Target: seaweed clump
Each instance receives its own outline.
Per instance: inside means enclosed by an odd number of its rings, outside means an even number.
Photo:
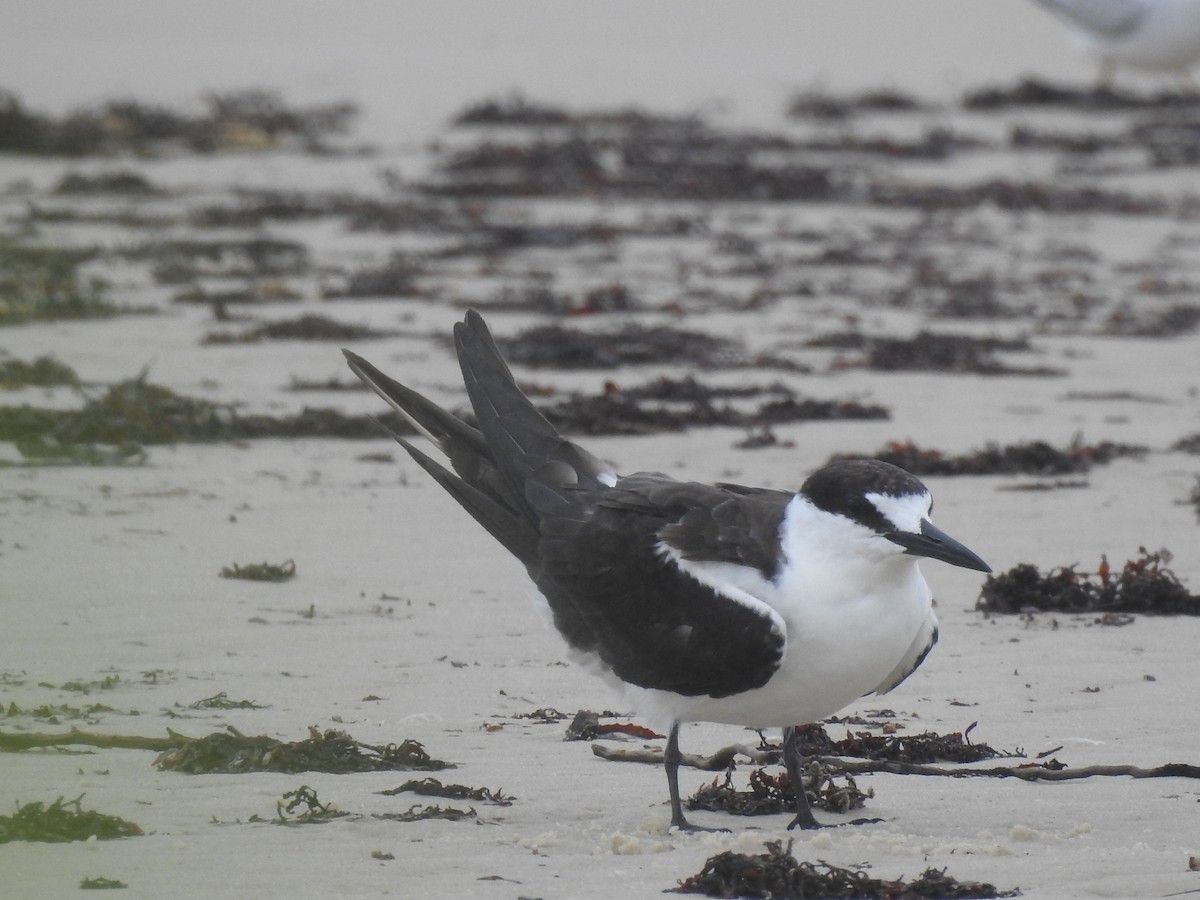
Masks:
[[[1048,367],[1013,367],[996,360],[993,355],[997,350],[1014,351],[1029,351],[1028,342],[1023,340],[1002,341],[997,339],[955,334],[943,334],[923,331],[910,338],[873,338],[867,341],[865,366],[874,371],[923,371],[966,372],[985,375],[1033,375],[1042,376],[1063,375],[1062,370]]]
[[[96,250],[28,245],[19,243],[7,238],[0,238],[0,326],[40,321],[74,320],[112,317],[127,311],[109,300],[108,283],[97,277],[85,277],[80,268],[97,256]]]
[[[940,734],[929,732],[908,736],[892,734],[872,734],[868,732],[847,732],[845,739],[834,741],[821,724],[811,724],[797,728],[800,752],[807,757],[832,755],[918,764],[925,764],[937,761],[967,763],[1002,757],[1014,757],[1022,754],[998,750],[985,743],[974,743],[968,738],[974,723],[963,731]]]
[[[956,456],[949,455],[937,450],[922,448],[911,442],[891,442],[871,456],[875,458],[893,464],[919,476],[1022,474],[1044,476],[1086,473],[1096,464],[1105,464],[1119,457],[1141,457],[1148,451],[1145,446],[1122,444],[1105,441],[1090,446],[1077,439],[1065,449],[1058,449],[1043,441],[1032,441],[1002,446],[991,442],[979,450]],[[852,454],[837,454],[832,459],[857,458]]]
[[[764,354],[751,354],[736,341],[703,333],[662,326],[645,326],[630,324],[616,331],[590,332],[553,325],[534,327],[513,338],[497,338],[505,358],[512,363],[531,366],[573,369],[613,368],[625,365],[678,363],[705,368],[771,367],[797,371],[805,369],[797,363]]]
[[[380,423],[401,434],[412,431],[396,414],[351,416],[333,409],[306,408],[296,414],[280,417],[261,414],[239,414],[232,406],[183,395],[148,381],[145,371],[137,377],[114,383],[101,395],[89,398],[82,408],[65,410],[29,406],[0,406],[0,440],[13,441],[27,458],[99,463],[145,459],[139,445],[238,440],[271,437],[337,437],[351,439],[372,439],[380,436]],[[112,453],[101,452],[93,445],[116,445]]]
[[[761,767],[750,772],[748,791],[738,791],[732,786],[732,772],[727,770],[724,782],[719,784],[715,778],[710,784],[702,786],[687,802],[689,810],[707,810],[741,816],[757,816],[794,812],[796,804],[796,793],[789,774],[785,771],[773,776]],[[805,771],[805,789],[810,805],[831,813],[843,813],[862,808],[873,792],[859,789],[853,777],[846,776],[844,785],[835,781],[836,768],[810,760]]]
[[[1200,596],[1191,594],[1168,566],[1172,555],[1165,548],[1151,554],[1145,547],[1138,547],[1139,556],[1126,562],[1119,573],[1114,573],[1104,555],[1095,573],[1078,572],[1075,565],[1058,567],[1043,575],[1035,565],[1022,563],[1003,573],[989,576],[983,586],[975,608],[983,613],[1016,614],[1038,611],[1066,613],[1138,613],[1150,615],[1200,615]],[[1105,623],[1114,620],[1102,618]]]
[[[995,111],[1016,107],[1062,107],[1098,111],[1157,108],[1174,108],[1194,105],[1196,101],[1191,96],[1165,92],[1152,95],[1141,95],[1117,89],[1106,85],[1082,88],[1050,82],[1034,78],[1022,78],[1013,86],[991,86],[971,91],[963,97],[963,106],[967,109],[979,111]]]
[[[342,323],[326,316],[310,314],[293,319],[268,322],[241,333],[209,332],[202,341],[207,344],[256,343],[264,339],[274,340],[345,341],[395,336],[396,332],[371,328],[370,326]]]
[[[128,152],[145,154],[180,147],[202,153],[220,150],[263,151],[290,144],[312,153],[329,153],[328,136],[345,132],[358,109],[346,101],[303,107],[288,106],[277,92],[253,88],[206,95],[207,111],[196,116],[132,99],[112,100],[91,109],[79,109],[60,119],[26,108],[18,96],[0,88],[0,152],[77,157]]]
[[[290,559],[281,564],[263,563],[240,565],[236,563],[223,567],[220,572],[220,577],[225,578],[278,583],[289,580],[296,575],[296,567],[294,562]]]
[[[921,898],[993,898],[1018,896],[1018,891],[999,891],[993,884],[958,881],[941,870],[930,868],[913,881],[887,881],[870,877],[861,869],[842,868],[823,862],[799,862],[791,855],[792,841],[785,848],[780,841],[766,842],[766,853],[755,855],[726,851],[709,858],[700,872],[685,879],[669,892],[701,894],[712,897],[772,898],[776,900],[804,900],[808,898],[858,898],[862,900],[917,900]]]
[[[310,729],[310,738],[301,741],[285,743],[264,735],[250,737],[230,728],[228,732],[217,732],[164,751],[153,761],[156,768],[184,772],[188,774],[239,773],[266,771],[296,773],[314,771],[336,773],[399,770],[434,770],[453,768],[453,764],[431,757],[417,740],[407,740],[398,745],[375,746],[360,743],[342,731]]]
[[[15,841],[44,842],[69,842],[92,839],[107,840],[144,834],[142,829],[133,822],[92,810],[82,810],[81,797],[69,802],[60,797],[50,805],[34,802],[20,806],[12,816],[0,816],[0,844]]]
[[[542,413],[561,431],[591,435],[664,433],[700,426],[723,426],[766,430],[773,425],[806,421],[886,419],[890,415],[885,407],[848,400],[823,400],[801,397],[781,383],[762,386],[724,387],[706,385],[694,378],[674,379],[664,377],[640,386],[622,388],[608,381],[601,393],[589,396],[579,395],[541,407]],[[767,397],[754,410],[739,409],[726,401],[761,396]]]
[[[13,358],[0,360],[0,389],[9,390],[27,387],[54,387],[59,386],[76,387],[80,386],[80,379],[71,367],[54,359],[50,356],[43,355],[29,362]]]
[[[401,793],[409,792],[424,796],[433,796],[461,800],[473,800],[499,806],[511,806],[515,798],[509,795],[505,795],[501,789],[478,788],[457,784],[444,784],[438,779],[430,777],[419,780],[410,780],[395,788],[379,792],[384,795],[391,796]]]

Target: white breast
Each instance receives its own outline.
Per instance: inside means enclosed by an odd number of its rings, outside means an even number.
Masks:
[[[757,727],[786,726],[820,720],[883,685],[917,643],[936,628],[929,589],[913,557],[901,554],[897,546],[883,538],[866,538],[862,526],[818,510],[799,497],[791,502],[780,533],[787,564],[773,583],[753,569],[729,564],[681,563],[685,570],[718,589],[722,581],[736,587],[739,603],[746,593],[773,608],[786,629],[786,653],[780,668],[765,686],[736,696],[687,698],[661,691],[632,688],[631,699],[643,712],[660,718],[719,722]]]

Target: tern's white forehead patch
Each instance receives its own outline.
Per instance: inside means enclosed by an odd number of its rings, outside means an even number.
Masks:
[[[931,497],[927,492],[916,494],[908,494],[897,496],[880,493],[869,493],[865,495],[867,500],[871,502],[879,512],[899,530],[911,532],[919,532],[922,519],[926,518],[929,514],[932,503]]]

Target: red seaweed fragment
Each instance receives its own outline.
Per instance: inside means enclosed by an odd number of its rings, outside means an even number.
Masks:
[[[712,897],[772,898],[776,900],[820,900],[824,898],[856,898],[860,900],[918,900],[922,898],[991,898],[1019,896],[1019,891],[999,891],[993,884],[958,881],[941,870],[929,868],[915,880],[907,882],[902,879],[887,881],[870,877],[860,868],[846,869],[823,862],[798,862],[792,855],[792,842],[771,841],[766,843],[766,853],[755,855],[726,851],[709,858],[700,872],[687,878],[668,892],[701,894]]]
[[[1003,573],[989,576],[983,586],[975,609],[988,614],[1020,614],[1037,611],[1050,611],[1062,613],[1102,613],[1099,624],[1127,624],[1120,619],[1103,620],[1103,615],[1134,613],[1150,615],[1200,615],[1200,596],[1191,594],[1168,566],[1172,555],[1165,549],[1150,553],[1143,547],[1138,547],[1139,556],[1126,562],[1118,575],[1112,571],[1106,557],[1102,556],[1096,573],[1078,572],[1075,565],[1058,567],[1043,575],[1035,565],[1022,563]]]
[[[648,728],[631,723],[600,723],[600,717],[615,718],[617,713],[606,711],[599,713],[587,710],[579,710],[566,730],[563,741],[591,741],[599,738],[622,735],[644,740],[661,739],[666,737]]]

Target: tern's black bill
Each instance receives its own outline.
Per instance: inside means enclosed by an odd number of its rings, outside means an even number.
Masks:
[[[895,530],[885,535],[888,539],[904,548],[906,553],[938,560],[957,566],[988,573],[992,571],[991,567],[971,550],[936,527],[928,519],[922,519],[920,534]]]

